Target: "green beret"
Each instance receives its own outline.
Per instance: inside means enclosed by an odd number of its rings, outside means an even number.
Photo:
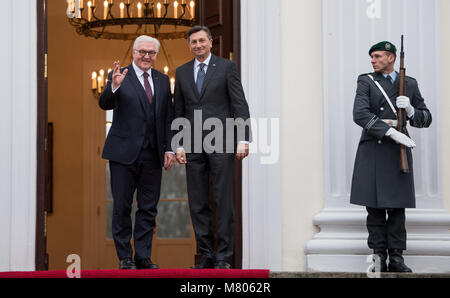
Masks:
[[[397,50],[395,46],[395,45],[390,42],[386,41],[381,41],[383,42],[378,43],[371,47],[369,51],[369,55],[370,55],[375,51],[387,51],[392,53],[396,55]]]

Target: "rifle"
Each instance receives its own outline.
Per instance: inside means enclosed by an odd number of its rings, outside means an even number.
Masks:
[[[401,39],[401,46],[400,61],[399,84],[399,96],[405,96],[406,93],[405,90],[406,85],[405,84],[406,70],[404,62],[405,58],[404,47],[404,37],[402,34]],[[406,148],[404,145],[400,145],[400,169],[401,173],[409,173],[408,158],[407,160]],[[405,109],[399,109],[397,115],[398,124],[397,125],[397,130],[402,133],[406,134],[406,128],[407,122]]]

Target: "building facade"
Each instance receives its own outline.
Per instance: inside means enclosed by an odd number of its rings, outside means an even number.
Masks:
[[[445,0],[322,0],[241,0],[241,75],[252,115],[257,124],[255,151],[243,164],[242,179],[242,268],[266,268],[276,271],[365,271],[369,264],[365,261],[369,251],[366,244],[365,210],[349,204],[349,193],[352,170],[360,129],[352,121],[352,108],[358,74],[371,71],[368,49],[374,43],[386,39],[398,45],[401,33],[405,35],[407,74],[417,79],[426,103],[433,115],[433,125],[427,130],[411,130],[413,138],[418,145],[414,152],[417,209],[407,211],[408,247],[406,258],[415,272],[450,272],[450,187],[444,183],[450,178],[450,160],[446,153],[450,151],[450,121],[446,116],[450,106],[446,98],[450,96],[450,88],[446,82],[450,77],[450,58],[444,54],[450,51],[450,3]],[[4,7],[6,12],[0,21],[5,29],[5,46],[0,50],[5,58],[5,71],[1,73],[1,86],[5,93],[1,112],[0,177],[1,205],[0,218],[0,271],[35,270],[36,223],[37,59],[36,1],[7,0]],[[272,130],[269,141],[262,132]]]

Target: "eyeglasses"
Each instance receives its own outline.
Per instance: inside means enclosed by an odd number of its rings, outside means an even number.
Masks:
[[[145,57],[148,53],[149,57],[155,57],[158,52],[152,51],[138,50],[134,50],[138,52],[141,57]]]

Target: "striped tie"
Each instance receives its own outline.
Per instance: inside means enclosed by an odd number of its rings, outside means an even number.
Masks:
[[[199,72],[198,72],[196,84],[199,95],[200,94],[202,90],[203,84],[206,74],[204,70],[204,69],[206,65],[205,63],[201,63],[199,66],[200,68]]]
[[[144,72],[144,81],[145,91],[149,100],[150,104],[152,104],[153,97],[152,94],[152,89],[148,79],[149,78],[149,74],[146,72]]]

